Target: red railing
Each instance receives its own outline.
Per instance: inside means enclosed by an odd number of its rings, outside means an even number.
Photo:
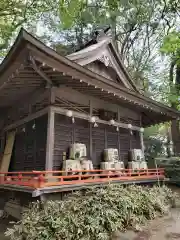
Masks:
[[[84,183],[111,182],[119,180],[120,181],[136,181],[150,179],[158,179],[162,180],[165,178],[164,173],[164,168],[159,168],[157,169],[141,169],[134,171],[130,169],[118,170],[89,170],[63,171],[43,171],[21,172],[0,172],[0,184],[3,185],[9,184],[10,185],[27,186],[35,189],[40,188],[52,186],[69,185],[82,184]]]

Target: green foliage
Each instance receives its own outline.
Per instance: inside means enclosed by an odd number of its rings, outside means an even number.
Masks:
[[[164,149],[167,136],[167,130],[169,127],[169,123],[165,123],[167,124],[161,124],[153,126],[150,127],[145,129],[144,135],[145,149],[145,155],[149,165],[150,166],[154,167],[154,159],[159,156],[165,154],[165,149]]]
[[[59,3],[59,12],[62,25],[64,29],[70,28],[73,24],[75,20],[79,15],[83,9],[84,4],[85,4],[83,0],[74,0],[68,1],[64,0],[60,0]]]
[[[160,161],[158,165],[163,168],[165,168],[165,171],[166,177],[170,178],[170,180],[179,184],[180,184],[180,158],[178,157],[175,159],[171,158],[167,160],[168,159],[162,160]]]
[[[179,100],[180,89],[179,84],[179,71],[177,71],[179,69],[180,63],[180,33],[176,31],[172,31],[165,37],[162,45],[160,51],[164,54],[170,58],[171,62],[169,77],[169,85],[170,91],[168,95],[168,100],[171,106],[172,106],[176,109],[179,110],[180,107]],[[175,71],[174,71],[176,69],[176,74]]]
[[[146,142],[146,146],[145,155],[148,161],[148,162],[152,160],[157,157],[157,156],[162,155],[164,149],[163,148],[163,142],[159,139],[153,138],[149,138]]]
[[[16,32],[20,27],[28,25],[29,27],[33,25],[33,23],[37,23],[38,19],[39,21],[43,15],[49,12],[52,12],[54,7],[55,7],[55,3],[50,0],[42,0],[44,1],[39,0],[33,1],[35,0],[1,0],[0,3],[0,51],[2,51],[0,56],[3,57],[4,55],[4,51],[8,48],[10,43],[11,43],[12,38]]]
[[[89,1],[83,0],[61,0],[60,3],[59,14],[62,27],[65,29],[63,34],[64,38],[70,45],[73,43],[73,49],[79,49],[84,45],[95,30],[102,29],[110,25],[112,32],[112,36],[117,40],[120,54],[122,58],[128,67],[128,70],[136,84],[141,90],[146,92],[150,90],[150,84],[155,86],[153,87],[157,89],[157,73],[155,59],[159,53],[159,48],[162,40],[171,26],[174,26],[174,22],[176,22],[178,9],[179,9],[179,4],[174,1],[144,0],[94,0]],[[157,95],[166,95],[163,93],[161,94],[156,90]],[[162,83],[166,82],[163,78]],[[164,71],[162,75],[164,77]]]
[[[87,240],[108,240],[113,232],[117,230],[123,230],[129,227],[139,228],[139,224],[141,224],[148,220],[167,213],[172,201],[175,197],[167,187],[155,187],[151,188],[131,185],[132,186],[125,187],[118,185],[109,185],[108,187],[100,188],[93,188],[84,192],[76,192],[63,201],[50,201],[43,205],[42,203],[38,202],[32,204],[29,210],[24,213],[23,216],[22,221],[16,224],[12,229],[8,229],[6,235],[10,236],[12,240],[21,240],[25,239],[38,240]]]
[[[180,48],[180,33],[175,31],[172,32],[166,36],[165,35],[164,39],[161,49],[160,49],[162,53],[169,55],[171,55],[175,57],[176,55],[179,59],[179,55],[178,51]]]

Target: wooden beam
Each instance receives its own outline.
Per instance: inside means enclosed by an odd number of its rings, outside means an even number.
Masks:
[[[47,135],[46,152],[46,162],[45,169],[46,171],[50,171],[53,170],[53,163],[54,147],[54,126],[55,116],[55,112],[53,108],[54,107],[50,107],[48,113],[48,118]]]
[[[122,91],[118,93],[121,96],[125,95],[123,94],[128,94],[128,98],[132,100],[131,97],[134,97],[142,102],[147,103],[148,105],[152,104],[152,108],[154,108],[158,106],[165,111],[165,110],[169,112],[169,115],[174,115],[175,118],[180,116],[179,115],[178,111],[175,111],[164,105],[153,100],[134,91],[131,91],[127,89],[120,86],[119,84],[109,80],[99,75],[94,73],[88,69],[84,68],[76,63],[71,61],[70,60],[59,55],[53,50],[45,46],[34,39],[33,40],[31,39],[29,43],[28,42],[26,46],[36,60],[42,63],[47,63],[48,67],[55,68],[57,71],[66,73],[67,74],[79,79],[85,79],[85,81],[100,83],[105,83],[105,86],[109,88],[108,90],[111,91],[111,85],[112,87],[112,92],[116,89]]]
[[[77,81],[79,79],[83,79],[83,81],[89,83],[93,85],[97,85],[105,90],[111,91],[119,95],[143,105],[148,105],[158,112],[161,112],[162,109],[170,112],[171,115],[171,113],[179,116],[178,112],[173,111],[168,107],[149,98],[137,93],[138,92],[128,90],[128,89],[121,87],[119,84],[109,80],[77,64],[62,57],[55,53],[50,49],[46,49],[46,54],[41,51],[36,47],[29,44],[27,46],[36,60],[40,62],[45,62],[49,67],[54,68],[58,71],[60,72],[64,72],[66,74],[75,78],[77,78],[73,80]]]
[[[34,47],[30,45],[28,45],[28,49],[29,48],[34,59],[35,59],[40,62],[45,62],[49,67],[54,68],[59,72],[63,72],[71,77],[71,75],[74,79],[74,82],[78,81],[78,79],[83,79],[83,81],[89,83],[94,86],[96,85],[100,88],[102,88],[120,95],[125,97],[126,99],[130,98],[142,104],[142,100],[137,98],[137,93],[134,97],[133,91],[129,92],[127,91],[118,84],[103,77],[95,73],[93,73],[89,70],[81,67],[75,64],[76,68],[70,67],[70,65],[67,65],[62,62],[60,62],[53,58],[52,57],[50,58],[45,54]],[[80,67],[81,71],[80,70],[80,69],[77,70],[77,66],[78,68]]]
[[[73,110],[73,115],[76,119],[76,117],[82,119],[89,121],[89,114],[81,113],[74,111]],[[67,109],[64,109],[60,107],[54,106],[52,107],[55,113],[60,113],[58,114],[66,115]],[[117,126],[123,128],[128,129],[128,124],[123,123],[119,122],[116,122],[114,126],[117,127]],[[102,119],[97,119],[96,122],[101,124],[110,125],[111,125],[109,121],[101,120]],[[139,131],[140,129],[140,127],[134,126],[132,126],[132,130],[134,130]]]
[[[7,126],[3,129],[3,132],[10,131],[8,130],[14,129],[30,121],[39,117],[48,113],[49,107],[47,107],[43,109],[24,118],[15,122],[14,123]]]
[[[118,151],[119,151],[119,159],[121,155],[120,153],[121,152],[121,141],[120,141],[120,135],[121,133],[120,133],[120,128],[118,132]],[[120,109],[119,109],[119,106],[117,110],[118,113],[118,122],[120,122]],[[120,160],[121,160],[121,159]]]
[[[144,140],[143,133],[141,132],[139,132],[140,136],[140,139],[141,149],[143,153],[143,157],[144,155]]]
[[[38,67],[36,64],[35,59],[34,61],[33,57],[30,57],[30,61],[32,62],[32,66],[35,71],[50,85],[54,85],[53,84],[50,78],[39,68]]]
[[[56,99],[56,87],[52,86],[50,89],[50,104],[54,104]]]
[[[88,123],[90,124],[90,130],[89,128],[90,132],[90,157],[92,160],[93,155],[93,151],[92,140],[92,123]],[[93,113],[93,108],[91,100],[90,99],[89,103],[90,117],[92,117]]]
[[[91,101],[94,108],[100,109],[103,108],[106,110],[112,111],[116,112],[118,107],[122,117],[124,116],[124,117],[128,116],[133,119],[136,120],[140,119],[139,118],[139,114],[134,111],[131,110],[124,107],[122,107],[116,104],[111,103],[107,101],[91,96],[87,94],[86,95],[73,89],[69,87],[61,86],[63,87],[56,88],[56,94],[57,98],[58,96],[62,98],[62,97],[68,100],[85,106],[89,106],[89,101]]]
[[[106,50],[106,53],[105,53],[109,58],[115,70],[116,71],[118,76],[120,80],[125,86],[126,87],[130,89],[133,89],[131,85],[130,85],[128,80],[126,76],[124,74],[122,70],[118,64],[115,58],[110,52]]]
[[[105,150],[107,147],[107,129],[105,127],[104,131],[105,143]]]

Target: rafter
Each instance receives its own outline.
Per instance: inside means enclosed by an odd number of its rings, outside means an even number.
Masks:
[[[52,86],[53,84],[50,78],[38,67],[33,57],[31,56],[30,55],[30,60],[32,64],[33,69],[46,81],[48,85]]]

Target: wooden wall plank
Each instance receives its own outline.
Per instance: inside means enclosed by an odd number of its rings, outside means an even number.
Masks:
[[[45,170],[46,150],[47,128],[47,122],[48,118],[47,114],[36,119],[32,120],[25,124],[21,126],[17,129],[15,141],[10,164],[9,171],[20,171]]]
[[[103,159],[103,151],[105,148],[105,125],[99,124],[99,126],[97,128],[93,127],[92,130],[92,136],[93,152],[93,156],[92,158],[93,164],[95,168],[99,168],[100,167],[100,163]]]
[[[75,132],[74,141],[76,143],[81,143],[86,145],[87,151],[87,156],[89,159],[90,155],[90,133],[89,135],[90,124],[89,122],[85,120],[75,119],[75,123],[73,124],[74,134]]]
[[[30,121],[32,121],[34,119],[41,117],[41,116],[46,114],[48,111],[49,107],[47,107],[35,113],[31,114],[28,116],[20,120],[16,121],[11,124],[7,126],[3,129],[4,132],[9,131],[9,130],[17,128],[17,127],[29,122]]]
[[[55,114],[54,136],[54,149],[53,166],[53,170],[60,170],[62,169],[63,159],[63,152],[66,152],[67,154],[67,159],[68,157],[68,151],[70,144],[72,144],[74,141],[74,136],[73,125],[71,119],[59,114]]]
[[[90,142],[90,151],[89,149],[90,153],[90,157],[91,159],[93,155],[92,140],[92,125],[90,122],[89,126],[89,130]],[[90,106],[89,112],[91,114],[89,114],[91,118],[93,115],[93,107],[92,102],[93,101],[89,100],[89,108]]]
[[[129,129],[125,129],[121,128],[119,129],[120,141],[120,158],[122,162],[123,160],[126,166],[128,159],[128,153],[130,149],[129,133]]]
[[[90,156],[93,162],[95,168],[100,168],[100,163],[103,159],[103,150],[106,148],[115,148],[119,149],[119,145],[121,150],[119,152],[121,160],[127,163],[128,157],[128,153],[130,149],[130,137],[129,130],[127,129],[120,128],[118,133],[115,126],[108,126],[103,124],[99,124],[98,127],[95,127],[86,120],[79,119],[75,118],[75,122],[73,125],[71,120],[72,119],[60,114],[55,114],[55,132],[54,149],[53,170],[60,170],[62,167],[63,156],[63,152],[68,152],[71,143],[82,143],[86,144],[87,149],[88,157]],[[133,135],[132,140],[133,148],[137,147],[140,143],[140,139],[136,136]],[[92,158],[90,152],[90,137],[92,134]],[[120,140],[120,145],[119,144]]]
[[[87,106],[89,106],[89,101],[91,101],[91,103],[93,106],[93,108],[100,109],[105,109],[105,110],[117,112],[119,108],[119,110],[121,117],[134,119],[136,126],[140,126],[139,119],[139,113],[135,111],[133,111],[129,109],[116,104],[111,103],[107,101],[102,100],[95,97],[91,96],[90,95],[81,93],[69,87],[61,86],[63,87],[57,88],[56,89],[56,96],[61,98],[62,97],[69,100],[70,101],[75,102],[82,105]]]
[[[118,147],[118,132],[116,131],[116,127],[112,126],[108,126],[110,127],[107,127],[107,148],[114,148],[118,149],[119,145]]]

